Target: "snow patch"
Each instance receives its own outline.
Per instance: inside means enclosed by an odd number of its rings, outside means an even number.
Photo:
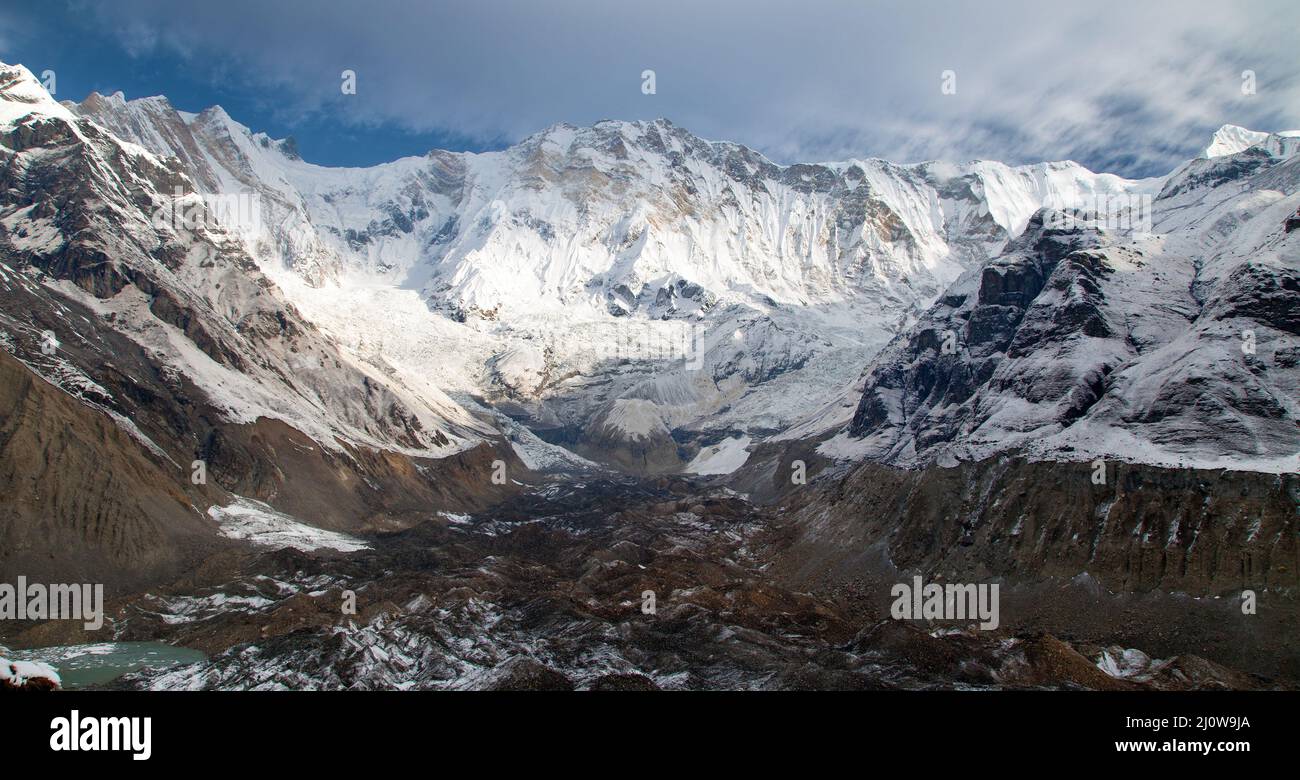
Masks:
[[[703,448],[685,468],[684,472],[702,475],[719,475],[732,473],[741,467],[747,460],[749,455],[747,448],[751,442],[751,436],[743,436],[725,439],[718,444]]]
[[[221,534],[230,538],[248,541],[260,546],[280,548],[289,547],[307,552],[320,549],[331,549],[346,553],[369,548],[364,542],[343,534],[309,526],[258,501],[237,496],[234,502],[225,507],[211,506],[207,513],[218,523]]]
[[[51,681],[55,686],[61,686],[61,678],[53,667],[44,663],[28,661],[15,661],[0,657],[0,683],[8,684],[14,686],[22,686],[31,680],[44,679]]]

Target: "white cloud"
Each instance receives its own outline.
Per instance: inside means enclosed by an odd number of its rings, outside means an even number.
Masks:
[[[807,0],[797,3],[661,0],[649,5],[567,0],[421,5],[375,0],[363,4],[245,0],[184,5],[165,0],[121,0],[99,12],[133,54],[164,46],[223,68],[263,90],[290,115],[321,110],[357,126],[389,121],[414,130],[450,132],[481,139],[513,140],[555,122],[664,116],[703,136],[746,143],[783,162],[876,155],[894,160],[992,158],[1020,161],[1074,157],[1088,164],[1131,172],[1164,170],[1199,149],[1218,125],[1229,122],[1271,130],[1300,126],[1300,66],[1293,52],[1300,14],[1293,1],[1225,3],[1188,0],[1172,5],[1113,0],[1065,5],[1014,0],[991,3],[913,3]],[[359,74],[356,100],[340,100],[339,72],[348,67]],[[1241,70],[1257,71],[1259,94],[1241,95]],[[657,72],[657,94],[642,95],[640,73],[649,67]],[[940,94],[940,73],[956,71],[957,95]]]

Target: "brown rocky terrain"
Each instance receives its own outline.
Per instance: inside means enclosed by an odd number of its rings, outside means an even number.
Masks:
[[[109,418],[43,381],[6,353],[0,352],[0,407],[7,411],[0,419],[0,479],[6,500],[0,505],[0,572],[52,581],[92,581],[115,585],[137,585],[163,578],[173,578],[221,545],[208,520],[193,508],[203,497],[196,486],[191,497],[174,464],[160,464]]]
[[[1091,641],[1126,641],[1159,653],[1197,651],[1239,668],[1295,676],[1300,658],[1287,641],[1297,628],[1297,476],[1223,471],[1174,470],[1136,464],[1109,463],[1106,485],[1093,484],[1091,463],[1047,463],[1004,457],[947,468],[908,470],[867,463],[845,476],[787,489],[780,508],[786,540],[773,571],[777,579],[799,589],[845,592],[845,599],[887,608],[890,585],[916,573],[944,582],[1001,582],[1003,622],[1015,630],[1046,630]],[[1247,589],[1256,593],[1258,614],[1243,615],[1240,595]]]
[[[1159,594],[1147,597],[1109,593],[1088,582],[1043,582],[1034,587],[1006,582],[999,629],[987,632],[953,621],[897,621],[889,617],[889,587],[901,577],[864,559],[851,578],[828,564],[828,577],[798,579],[796,562],[809,563],[797,520],[725,490],[667,477],[656,482],[606,481],[538,487],[471,517],[438,518],[398,531],[368,535],[373,549],[344,554],[245,550],[219,554],[174,583],[109,600],[110,629],[117,640],[161,640],[211,653],[208,663],[129,675],[117,687],[208,688],[736,689],[1065,688],[1104,690],[1289,687],[1296,667],[1266,669],[1259,656],[1286,659],[1287,625],[1277,619],[1295,611],[1262,596],[1260,614],[1233,621],[1234,603]],[[78,632],[46,623],[7,638],[14,647],[83,641]],[[349,591],[357,597],[355,614],[344,608]]]
[[[842,480],[823,480],[806,490],[787,492],[787,507],[799,517],[800,544],[818,551],[816,569],[850,570],[879,543],[899,568],[950,571],[969,577],[1070,578],[1085,572],[1115,592],[1178,591],[1197,596],[1218,595],[1247,588],[1287,590],[1298,585],[1296,505],[1300,493],[1300,476],[1224,471],[1179,470],[1115,462],[1106,465],[1106,484],[1094,484],[1092,463],[1029,462],[1012,456],[953,466],[908,470],[864,463]]]

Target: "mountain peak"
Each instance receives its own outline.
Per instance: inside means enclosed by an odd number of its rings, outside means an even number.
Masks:
[[[36,114],[61,118],[69,122],[75,121],[73,114],[54,99],[31,71],[21,64],[11,65],[0,63],[0,124],[10,125],[31,114]]]
[[[1203,158],[1212,158],[1235,154],[1263,141],[1269,137],[1269,133],[1260,131],[1253,131],[1233,124],[1225,124],[1214,133],[1210,143],[1202,153]]]
[[[107,95],[93,91],[79,104],[74,104],[84,113],[93,113],[104,110],[138,109],[143,108],[167,111],[174,110],[168,98],[162,95],[158,95],[128,100],[123,91],[119,90]]]

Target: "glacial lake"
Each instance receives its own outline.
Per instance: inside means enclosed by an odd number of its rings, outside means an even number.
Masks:
[[[156,642],[107,642],[100,643],[8,651],[7,656],[15,660],[34,661],[45,663],[55,667],[65,689],[75,689],[107,683],[127,673],[144,668],[160,669],[204,661],[207,656],[202,651]]]

